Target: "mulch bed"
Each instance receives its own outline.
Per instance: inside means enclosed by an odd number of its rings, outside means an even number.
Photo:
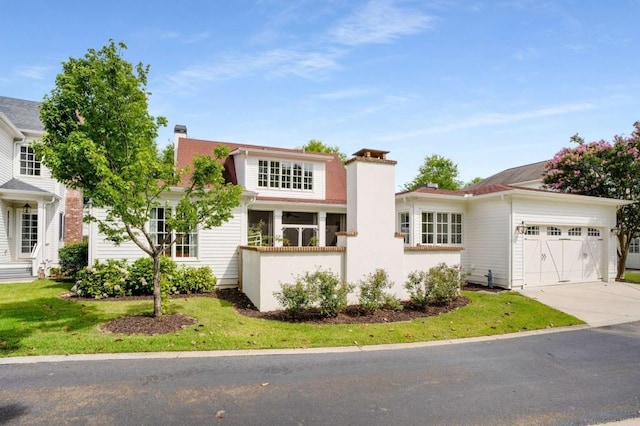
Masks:
[[[283,311],[259,312],[246,295],[237,289],[220,289],[213,293],[197,295],[176,295],[171,298],[190,297],[215,297],[231,303],[236,311],[240,314],[248,317],[298,323],[327,324],[348,324],[381,323],[408,321],[418,318],[434,316],[455,310],[468,304],[470,300],[463,296],[459,297],[449,305],[443,306],[431,306],[424,310],[405,301],[402,310],[398,311],[387,309],[382,309],[372,313],[366,313],[358,306],[354,305],[346,308],[334,318],[324,318],[316,311],[310,311],[293,318]],[[196,319],[179,314],[172,314],[155,318],[151,315],[139,315],[119,318],[100,325],[100,330],[111,333],[134,334],[145,334],[150,335],[174,332],[196,323]],[[496,293],[506,290],[499,288],[488,289],[485,285],[468,284],[463,288],[467,291],[480,291]],[[153,296],[133,296],[135,297],[111,298],[103,299],[104,301],[119,300],[150,300]]]
[[[103,324],[99,328],[102,332],[128,334],[145,334],[150,335],[170,333],[180,330],[185,327],[192,325],[196,323],[196,319],[194,318],[179,314],[163,315],[158,318],[153,317],[150,313],[149,315],[140,315],[118,318]]]

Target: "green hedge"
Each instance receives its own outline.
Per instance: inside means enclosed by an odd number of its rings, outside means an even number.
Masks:
[[[153,295],[153,260],[148,257],[143,257],[130,264],[125,261],[109,259],[104,262],[95,261],[92,266],[82,269],[77,275],[77,282],[72,290],[82,297],[102,298],[128,296]],[[179,266],[168,257],[161,258],[162,290],[163,294],[180,294],[205,293],[214,291],[217,283],[216,278],[209,267],[194,267],[183,265]]]

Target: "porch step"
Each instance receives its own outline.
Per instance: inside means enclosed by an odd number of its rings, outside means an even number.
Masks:
[[[12,264],[8,265],[0,265],[0,281],[5,282],[10,282],[14,280],[19,281],[27,279],[33,279],[32,273],[32,269],[31,264]]]

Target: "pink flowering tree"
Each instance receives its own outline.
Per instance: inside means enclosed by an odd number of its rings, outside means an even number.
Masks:
[[[636,122],[631,137],[615,136],[612,142],[603,141],[586,143],[580,136],[574,135],[571,139],[577,146],[560,150],[546,166],[543,181],[547,188],[560,191],[591,196],[612,198],[631,201],[635,203],[621,206],[617,213],[617,223],[618,251],[617,279],[623,278],[628,251],[632,239],[640,235],[640,155],[640,122]]]

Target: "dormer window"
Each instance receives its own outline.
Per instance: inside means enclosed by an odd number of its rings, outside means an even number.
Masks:
[[[264,188],[281,189],[308,190],[313,190],[313,165],[308,163],[301,163],[285,161],[267,160],[259,160],[258,167],[258,187]]]
[[[41,165],[39,160],[35,156],[33,149],[29,146],[24,145],[20,147],[20,174],[30,176],[40,176],[41,172]]]

